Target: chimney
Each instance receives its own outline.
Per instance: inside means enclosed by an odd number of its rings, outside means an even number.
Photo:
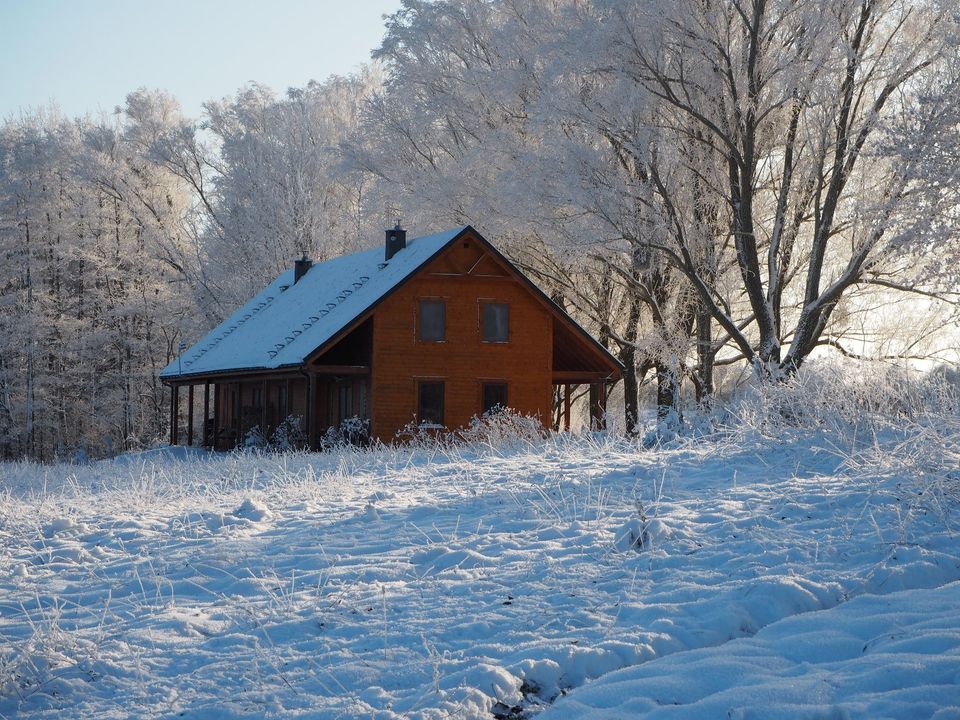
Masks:
[[[395,254],[406,247],[406,231],[402,229],[399,220],[398,220],[394,228],[386,230],[385,255],[385,262],[389,261]]]
[[[296,284],[307,272],[312,266],[312,260],[307,258],[305,253],[301,259],[294,262],[294,284]]]

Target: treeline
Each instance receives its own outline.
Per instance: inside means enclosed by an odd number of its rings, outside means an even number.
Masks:
[[[379,242],[384,227],[398,217],[415,234],[468,221],[490,236],[619,356],[628,369],[623,386],[625,427],[637,423],[643,384],[651,384],[661,416],[673,415],[685,397],[708,403],[725,368],[776,378],[794,373],[819,347],[849,355],[926,356],[926,336],[956,321],[960,148],[960,74],[957,3],[880,0],[573,1],[408,0],[387,22],[386,35],[369,69],[277,95],[253,84],[226,101],[208,103],[202,118],[184,118],[173,97],[138,89],[113,116],[67,119],[45,110],[6,121],[0,136],[0,456],[45,459],[107,453],[151,443],[166,431],[166,395],[155,374],[177,353],[178,343],[195,339],[304,252],[318,261]],[[908,333],[883,334],[894,292],[920,295],[929,314]]]

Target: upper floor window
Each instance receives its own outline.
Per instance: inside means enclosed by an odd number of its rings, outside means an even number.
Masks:
[[[481,304],[482,310],[482,330],[481,334],[483,342],[500,343],[505,343],[509,341],[509,305],[505,303],[498,303],[486,302]]]
[[[420,300],[418,316],[419,324],[419,330],[418,334],[421,341],[438,342],[445,340],[446,320],[446,303],[442,300]]]

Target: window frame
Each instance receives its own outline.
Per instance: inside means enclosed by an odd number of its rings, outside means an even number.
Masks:
[[[479,311],[480,341],[485,344],[500,345],[509,344],[511,335],[510,308],[510,303],[502,301],[490,299],[481,299],[479,302]],[[506,316],[505,339],[486,339],[486,332],[487,328],[486,319],[486,308],[496,306],[505,308]]]
[[[416,313],[416,338],[418,342],[429,343],[443,343],[447,341],[447,325],[446,321],[447,317],[447,299],[442,297],[424,297],[417,298]],[[424,327],[423,316],[423,307],[428,304],[433,305],[439,305],[442,309],[442,337],[438,338],[426,338],[423,334]]]
[[[495,408],[499,406],[501,412],[509,408],[509,399],[510,393],[509,384],[506,380],[496,379],[485,379],[480,381],[480,412],[481,416],[486,415]],[[502,387],[504,403],[489,408],[485,408],[486,402],[486,391],[488,387]]]
[[[416,417],[417,425],[437,428],[441,428],[445,427],[445,382],[444,378],[424,378],[417,380],[416,386],[417,390],[417,412]],[[439,403],[439,420],[424,420],[424,414],[423,391],[426,386],[439,386],[440,390]]]

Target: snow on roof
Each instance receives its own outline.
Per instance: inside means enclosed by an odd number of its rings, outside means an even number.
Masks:
[[[315,265],[294,285],[292,269],[286,271],[219,325],[160,372],[161,379],[235,370],[268,369],[301,364],[311,353],[330,339],[418,269],[466,228],[462,227],[407,241],[406,247],[385,263],[383,247],[333,259]]]

